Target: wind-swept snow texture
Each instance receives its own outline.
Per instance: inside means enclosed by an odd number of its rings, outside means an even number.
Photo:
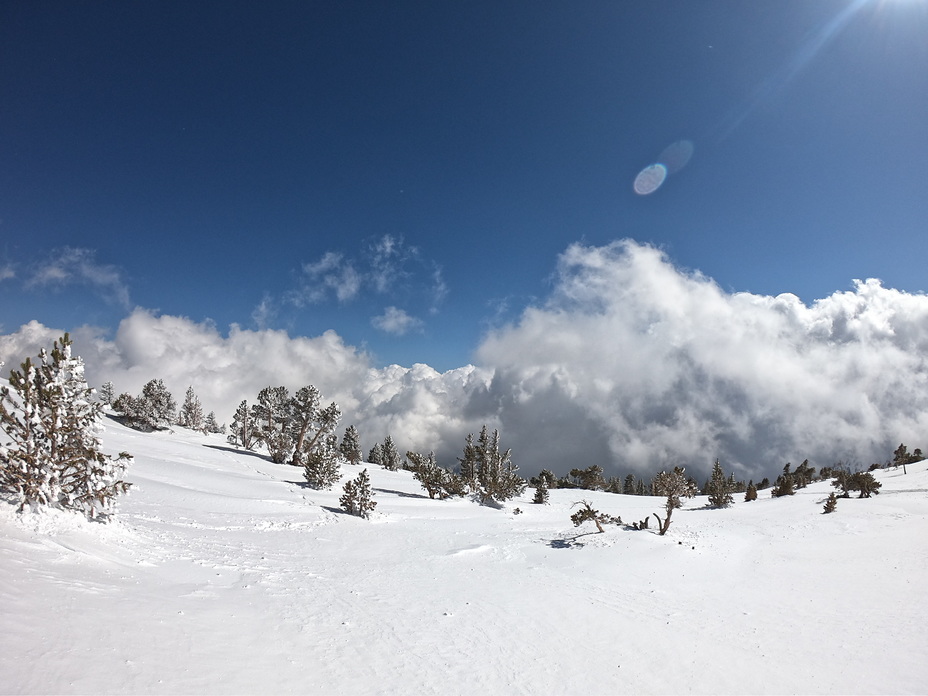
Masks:
[[[815,483],[792,497],[741,503],[724,510],[705,510],[705,497],[685,501],[666,536],[609,525],[602,535],[590,524],[574,529],[569,520],[572,503],[585,498],[601,511],[635,522],[662,509],[661,499],[552,489],[549,505],[532,505],[532,489],[499,511],[464,500],[430,501],[408,472],[390,472],[368,465],[378,505],[371,522],[344,514],[337,507],[341,485],[323,493],[304,487],[302,471],[186,430],[142,434],[112,424],[104,436],[106,450],[136,455],[128,477],[135,485],[111,524],[92,523],[65,512],[17,516],[10,505],[0,508],[0,692],[19,693],[596,694],[635,693],[924,693],[928,680],[924,649],[928,641],[928,465],[876,472],[883,489],[873,500],[841,499],[835,514],[821,514],[830,485]],[[343,481],[355,477],[362,467],[343,466]]]

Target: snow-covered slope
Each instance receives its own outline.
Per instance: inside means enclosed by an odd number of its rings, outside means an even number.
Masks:
[[[132,489],[113,524],[94,524],[66,514],[15,515],[9,505],[0,507],[0,691],[15,693],[533,693],[920,693],[928,682],[922,648],[928,641],[928,471],[924,463],[878,473],[883,493],[871,500],[841,499],[834,515],[821,514],[828,483],[813,484],[791,498],[739,502],[727,510],[708,510],[700,497],[676,513],[668,536],[607,525],[604,535],[570,525],[571,504],[583,498],[630,523],[662,509],[660,499],[555,489],[547,506],[532,505],[530,493],[497,511],[463,500],[431,501],[408,473],[369,468],[379,504],[371,522],[345,515],[338,510],[339,487],[324,493],[303,487],[301,470],[227,447],[222,439],[185,432],[141,434],[110,423],[104,441],[108,450],[133,452]],[[354,477],[361,467],[346,466],[343,478]]]

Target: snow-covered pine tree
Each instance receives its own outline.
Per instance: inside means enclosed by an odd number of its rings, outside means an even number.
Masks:
[[[731,484],[730,480],[726,478],[718,459],[715,460],[707,487],[708,501],[710,506],[714,508],[723,508],[727,507],[733,503],[733,497],[731,491]]]
[[[693,497],[698,489],[698,485],[685,475],[685,468],[676,466],[672,472],[662,471],[652,481],[652,490],[653,494],[666,497],[665,507],[666,518],[662,520],[655,512],[654,516],[658,519],[660,535],[665,535],[670,525],[673,510],[682,507],[681,497]]]
[[[305,456],[304,465],[304,475],[310,487],[322,490],[329,490],[340,478],[340,466],[342,458],[338,450],[337,435],[329,434],[322,441],[317,443]]]
[[[483,426],[476,449],[476,453],[478,465],[476,497],[481,504],[498,506],[503,502],[523,493],[528,483],[517,474],[518,468],[511,462],[511,450],[500,451],[500,438],[498,430],[494,430],[492,436],[488,435],[487,427]]]
[[[326,408],[321,407],[321,394],[312,384],[298,390],[288,405],[289,418],[288,422],[289,434],[293,450],[290,463],[296,466],[303,464],[303,459],[321,445],[335,429],[342,414],[334,401]]]
[[[289,393],[285,386],[273,387],[262,388],[258,395],[257,402],[253,410],[257,424],[257,434],[259,439],[266,447],[274,463],[284,463],[291,454],[293,447],[289,425]]]
[[[356,479],[347,481],[343,488],[343,494],[340,498],[340,505],[347,513],[367,519],[378,504],[372,500],[373,492],[367,470],[365,468]]]
[[[341,442],[339,446],[339,450],[343,457],[351,464],[356,465],[361,461],[362,455],[358,429],[353,425],[349,425],[346,429]]]
[[[225,434],[226,429],[224,424],[220,425],[218,422],[216,415],[214,411],[210,411],[207,415],[204,422],[204,429],[207,433],[218,434]]]
[[[370,463],[378,465],[382,465],[383,458],[382,451],[382,446],[380,443],[376,443],[369,452],[367,460]]]
[[[101,388],[99,395],[99,399],[104,405],[111,406],[116,396],[112,381],[105,381]]]
[[[473,444],[473,434],[468,434],[466,437],[463,457],[458,458],[459,464],[460,476],[467,488],[473,493],[477,490],[478,483],[479,459],[477,447]]]
[[[176,404],[170,391],[166,388],[161,379],[153,379],[144,385],[140,399],[143,403],[143,408],[146,420],[152,429],[167,428],[175,421]]]
[[[102,429],[102,404],[92,398],[93,390],[86,384],[82,359],[71,355],[71,339],[66,333],[54,346],[50,356],[43,348],[37,364],[27,358],[20,371],[11,371],[9,386],[0,387],[0,428],[9,440],[0,444],[0,490],[18,502],[20,511],[41,506],[52,506],[81,511],[89,517],[113,512],[115,496],[127,491],[130,485],[121,479],[132,457],[124,452],[115,459],[102,453],[98,432]]]
[[[549,501],[549,490],[546,482],[544,478],[539,478],[538,483],[535,489],[535,493],[533,499],[533,503],[538,504],[547,504]]]
[[[199,431],[204,430],[204,416],[202,406],[192,387],[188,386],[185,396],[184,402],[178,414],[177,423],[180,426]]]
[[[245,448],[247,450],[252,450],[258,442],[258,436],[257,425],[253,411],[248,408],[247,400],[242,400],[234,415],[230,431],[227,437],[227,441],[231,444]]]
[[[823,510],[823,514],[827,514],[835,511],[838,501],[837,497],[833,491],[829,495],[825,502]]]
[[[438,465],[434,452],[430,451],[427,456],[413,451],[408,451],[406,457],[409,463],[407,468],[412,471],[414,477],[426,491],[431,499],[437,498],[445,499],[453,495],[461,495],[465,492],[461,481],[454,473]]]
[[[383,443],[381,452],[382,456],[382,466],[386,469],[392,471],[397,471],[400,467],[400,456],[397,448],[391,436],[387,435]]]

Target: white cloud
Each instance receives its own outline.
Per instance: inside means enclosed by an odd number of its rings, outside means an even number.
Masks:
[[[391,306],[386,308],[383,314],[372,318],[371,322],[374,327],[380,330],[393,335],[400,336],[404,335],[410,331],[420,329],[422,325],[422,321],[410,315],[402,309]]]
[[[12,279],[16,277],[16,272],[14,266],[10,263],[6,263],[8,264],[0,265],[0,282],[7,280]]]
[[[441,374],[426,365],[373,367],[369,358],[331,331],[314,338],[292,337],[281,331],[246,331],[234,325],[224,336],[212,324],[137,310],[124,319],[114,337],[88,327],[72,331],[77,353],[84,357],[92,384],[112,379],[118,391],[137,392],[148,379],[161,378],[178,397],[192,384],[206,407],[227,422],[241,399],[252,401],[262,387],[282,384],[293,390],[311,382],[343,409],[343,425],[357,424],[365,449],[391,433],[400,449],[435,450],[441,462],[453,466],[468,432],[477,432],[483,423],[501,429],[504,447],[512,447],[515,462],[529,475],[545,466],[562,473],[574,467],[602,463],[610,475],[651,474],[661,467],[684,463],[701,476],[716,458],[743,478],[773,476],[787,461],[829,465],[840,459],[862,465],[887,460],[899,442],[925,449],[928,430],[928,297],[885,288],[878,280],[866,280],[807,306],[791,295],[769,296],[725,292],[701,274],[680,272],[659,250],[627,241],[600,247],[573,245],[560,257],[554,290],[545,303],[526,309],[518,320],[488,334],[478,352],[481,367],[467,366]],[[32,321],[14,334],[0,337],[0,357],[9,368],[62,334]]]
[[[84,248],[63,247],[54,250],[46,260],[35,267],[25,286],[31,288],[50,286],[62,286],[74,284],[83,284],[90,285],[105,299],[126,309],[130,307],[129,291],[121,270],[112,265],[97,263],[94,250]]]

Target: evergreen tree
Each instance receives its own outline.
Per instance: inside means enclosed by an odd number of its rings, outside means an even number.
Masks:
[[[666,518],[662,520],[655,512],[654,516],[657,518],[659,525],[659,532],[661,536],[665,535],[670,525],[673,510],[682,507],[681,497],[692,497],[696,494],[698,487],[693,480],[686,476],[684,467],[675,467],[672,472],[662,471],[655,478],[652,483],[652,490],[653,494],[666,497],[665,507]]]
[[[381,451],[382,459],[381,463],[384,468],[391,471],[397,471],[400,467],[400,456],[396,446],[391,436],[387,435],[383,443]]]
[[[278,387],[266,387],[259,392],[256,404],[253,411],[257,425],[257,436],[259,440],[267,448],[273,463],[284,463],[294,449],[289,424],[289,392],[284,386]]]
[[[362,456],[360,441],[357,428],[353,425],[349,425],[346,429],[341,443],[339,446],[339,450],[342,456],[351,464],[356,465],[360,463]]]
[[[379,442],[373,446],[369,452],[367,462],[378,465],[382,465],[383,459],[382,446]]]
[[[623,494],[628,495],[635,495],[635,478],[634,474],[630,473],[625,477],[623,488]]]
[[[413,476],[423,487],[432,499],[437,498],[444,499],[454,495],[462,495],[464,491],[463,483],[453,472],[438,465],[434,453],[430,451],[427,456],[409,450],[406,455],[409,464],[408,468],[413,472]]]
[[[230,433],[227,437],[227,441],[233,445],[240,446],[248,450],[253,450],[254,446],[258,443],[258,431],[254,413],[248,407],[247,400],[242,400],[234,415]]]
[[[316,489],[328,490],[340,479],[340,470],[341,456],[338,449],[337,435],[329,434],[322,441],[317,443],[305,456],[304,463],[304,476],[311,487]]]
[[[145,431],[151,431],[169,427],[175,420],[176,405],[172,396],[160,379],[154,379],[145,384],[139,397],[133,397],[127,393],[122,394],[114,400],[112,406],[114,410],[122,414],[122,420],[129,427]]]
[[[112,381],[105,381],[101,388],[99,396],[99,399],[104,405],[111,406],[116,396]]]
[[[199,431],[204,429],[204,416],[202,406],[192,387],[190,385],[186,391],[185,400],[178,415],[177,422],[179,426]]]
[[[296,466],[301,464],[304,457],[308,456],[334,432],[341,415],[339,408],[335,402],[324,408],[321,405],[321,395],[312,384],[299,389],[287,405],[288,417],[286,426],[292,447],[291,464]]]
[[[501,451],[499,444],[499,431],[495,429],[492,435],[488,434],[487,426],[483,426],[476,448],[476,455],[478,467],[475,495],[481,503],[495,506],[524,492],[527,482],[517,475],[518,468],[512,463],[510,450]]]
[[[647,495],[645,483],[643,479],[638,479],[636,485],[635,494],[641,496]]]
[[[459,463],[460,477],[471,492],[476,492],[478,484],[479,458],[477,446],[473,442],[473,434],[468,434],[465,439],[464,456],[458,459]],[[543,470],[541,475],[544,475],[547,470]]]
[[[878,494],[882,484],[876,480],[872,473],[868,472],[857,472],[851,476],[850,486],[850,490],[856,490],[860,492],[859,498],[870,498],[871,495]]]
[[[592,465],[585,469],[574,468],[569,472],[574,481],[575,487],[591,490],[603,490],[605,487],[605,481],[603,477],[604,469],[597,465]]]
[[[547,504],[549,501],[549,490],[544,479],[540,479],[535,489],[535,493],[533,499],[533,503],[538,504]]]
[[[530,477],[529,484],[536,488],[543,483],[544,486],[550,490],[558,487],[558,481],[556,475],[549,470],[543,469],[537,477]]]
[[[751,479],[748,485],[745,494],[744,500],[747,502],[756,501],[758,496],[757,488]]]
[[[0,387],[0,430],[5,437],[0,442],[0,492],[17,500],[20,511],[41,506],[52,506],[81,511],[89,517],[113,512],[115,497],[127,491],[131,485],[121,479],[132,457],[123,451],[115,460],[101,452],[102,404],[92,398],[93,391],[85,382],[83,360],[71,355],[71,341],[68,333],[53,345],[51,356],[44,349],[40,352],[38,364],[28,360],[10,374],[9,386]]]
[[[343,488],[343,494],[339,501],[342,508],[350,514],[368,519],[378,503],[372,501],[373,493],[367,471],[365,468],[356,479],[347,481]]]
[[[708,484],[708,491],[709,505],[714,508],[724,508],[733,503],[733,497],[731,491],[732,487],[730,481],[726,479],[718,458],[714,464]]]
[[[795,491],[793,475],[791,471],[791,464],[787,463],[784,467],[782,475],[778,477],[771,491],[772,497],[780,497],[788,495],[794,495]]]
[[[832,512],[836,509],[837,503],[837,497],[834,492],[831,492],[828,497],[825,503],[824,507],[823,514],[827,514]]]
[[[204,428],[206,432],[214,434],[225,434],[226,429],[224,425],[220,426],[217,420],[215,412],[211,411],[206,417],[204,424]]]

